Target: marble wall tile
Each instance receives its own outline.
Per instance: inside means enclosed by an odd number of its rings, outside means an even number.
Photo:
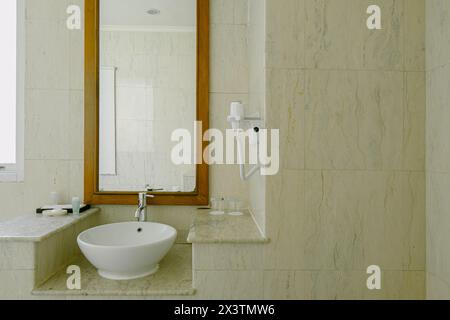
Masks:
[[[450,201],[448,195],[448,190],[450,190],[450,173],[437,173],[429,172],[427,182],[428,203],[427,222],[427,272],[432,273],[445,281],[450,282],[450,270],[448,266],[450,265],[450,255],[448,252],[448,243],[450,243],[450,235],[448,231],[450,224]]]
[[[358,15],[363,14],[359,22],[362,26],[358,27],[362,29],[362,67],[365,69],[388,70],[404,70],[405,57],[407,49],[411,50],[409,54],[413,53],[414,47],[408,47],[406,49],[404,44],[406,39],[405,8],[404,2],[408,2],[410,0],[382,0],[377,2],[381,9],[382,13],[382,30],[369,30],[366,26],[366,22],[368,15],[366,12],[367,8],[374,3],[369,0],[351,0],[357,3]],[[423,39],[423,33],[415,35],[418,39]],[[422,11],[418,17],[424,17]],[[412,29],[415,26],[412,24],[408,26]]]
[[[315,271],[266,271],[264,274],[264,299],[271,299],[294,300],[332,300],[361,299],[364,290],[367,290],[366,286],[366,279],[362,272]]]
[[[402,151],[403,155],[403,169],[417,171],[425,171],[426,133],[425,127],[426,123],[426,81],[424,72],[407,72],[405,75],[405,87],[404,108],[403,143],[403,147]]]
[[[234,14],[235,0],[212,0],[210,4],[210,18],[212,24],[234,24]]]
[[[423,270],[425,265],[425,252],[424,243],[425,231],[424,206],[425,182],[423,173],[411,173],[315,171],[284,171],[278,179],[276,177],[268,179],[268,190],[274,190],[268,196],[267,235],[272,241],[267,246],[265,252],[265,266],[269,269],[312,270],[365,270],[370,264],[376,264],[390,270]]]
[[[26,28],[26,88],[41,89],[69,89],[70,79],[70,68],[69,57],[70,41],[69,32],[65,25],[65,21],[52,21],[28,20]]]
[[[100,216],[97,214],[84,219],[76,224],[69,227],[61,231],[42,241],[35,244],[35,255],[36,259],[35,268],[35,283],[37,286],[41,284],[70,263],[73,259],[82,254],[77,243],[77,238],[79,234],[88,229],[99,225],[100,221]]]
[[[336,299],[337,283],[337,273],[334,271],[297,271],[295,275],[295,279],[296,285],[302,293],[302,298],[306,300],[331,300]]]
[[[247,205],[249,200],[249,193],[248,186],[240,179],[239,166],[237,165],[210,165],[210,172],[211,176],[210,181],[210,195],[213,196],[229,198],[236,198],[242,201]]]
[[[248,0],[212,0],[210,5],[211,9],[211,24],[247,24],[248,18],[247,19],[248,9]]]
[[[6,221],[12,219],[17,216],[17,212],[24,212],[25,204],[25,189],[23,183],[0,183],[0,191],[2,207],[0,210],[0,222]]]
[[[313,169],[370,170],[393,169],[401,169],[402,155],[400,151],[402,146],[403,108],[403,74],[399,72],[363,71],[359,72],[351,71],[318,71],[306,73],[306,169]]]
[[[292,300],[296,299],[309,300],[338,300],[379,299],[423,299],[425,295],[425,285],[424,272],[389,271],[382,274],[382,290],[378,291],[376,290],[372,291],[368,289],[366,284],[368,276],[365,271],[266,271],[264,274],[264,299],[275,299]]]
[[[304,172],[290,171],[282,171],[277,176],[267,177],[266,214],[266,235],[271,241],[265,246],[264,259],[264,265],[265,269],[300,269],[303,261],[301,254],[297,254],[304,249],[301,247],[302,241],[302,212],[305,206],[305,179]]]
[[[33,270],[35,261],[34,251],[34,247],[33,243],[25,242],[0,242],[0,270]]]
[[[254,0],[249,0],[248,36],[249,48],[248,56],[249,64],[249,115],[261,115],[265,120],[265,114],[266,110],[265,106],[266,96],[266,32],[266,1]]]
[[[74,244],[63,241],[64,237],[64,233],[70,233],[74,236],[74,228],[72,225],[70,228],[51,237],[41,242],[36,245],[36,255],[37,259],[36,263],[35,274],[36,284],[39,285],[46,281],[51,276],[62,268],[67,261],[69,255],[69,260],[75,253],[74,246],[76,242]]]
[[[211,66],[214,66],[214,72],[212,72],[210,82],[210,92],[217,93],[248,93],[249,82],[248,79],[248,65],[247,26],[243,25],[216,25],[212,24],[210,29],[211,37]]]
[[[187,230],[192,223],[194,215],[197,211],[197,207],[188,207],[183,206],[179,207],[150,207],[150,218],[152,221],[169,224],[178,230]]]
[[[450,98],[450,94],[448,88],[448,84],[450,80],[450,65],[438,68],[428,73],[427,114],[427,169],[434,171],[450,172],[450,141],[448,138],[448,128],[450,124],[450,109],[447,104]]]
[[[251,0],[234,0],[234,24],[242,24],[247,25],[249,21],[249,1]]]
[[[370,300],[421,300],[425,299],[426,286],[425,285],[425,271],[385,271],[382,276],[382,290],[365,291],[364,298]]]
[[[194,286],[197,290],[197,299],[213,299],[236,300],[263,299],[263,271],[196,271],[194,274]]]
[[[81,30],[70,31],[69,58],[70,58],[69,69],[69,85],[71,90],[84,90],[84,54],[80,54],[80,52],[84,52],[84,21],[82,18],[82,23]],[[69,3],[65,8],[69,5],[76,5],[80,6],[81,12],[84,12],[84,0],[63,0]],[[67,13],[64,19],[67,19]]]
[[[68,136],[69,142],[67,147],[68,149],[67,153],[69,159],[74,160],[83,160],[84,158],[84,95],[83,91],[77,90],[72,90],[69,94],[69,108],[68,113],[70,121],[63,120],[64,124],[66,125],[65,130],[68,131]]]
[[[266,5],[267,9],[266,24],[267,32],[266,30],[267,59],[266,66],[269,68],[301,68],[305,66],[305,51],[306,47],[305,42],[304,24],[305,18],[305,0],[287,0],[283,1],[283,5],[279,5],[278,1],[274,0],[267,0]]]
[[[69,91],[39,90],[26,90],[25,110],[26,114],[25,141],[33,141],[33,143],[29,143],[25,149],[25,155],[26,159],[38,160],[45,159],[68,159],[71,146],[69,142],[70,131],[68,127],[72,128],[72,124],[66,120],[69,113],[70,97]]]
[[[426,67],[426,55],[425,51],[426,39],[426,0],[404,0],[404,21],[405,19],[404,55],[405,71],[424,71]]]
[[[450,114],[448,106],[449,96],[448,90],[450,61],[449,57],[450,47],[450,35],[448,31],[450,26],[450,2],[443,0],[426,1],[426,52],[427,84],[426,152],[427,158],[427,185],[426,189],[427,195],[426,253],[427,257],[427,299],[449,299],[450,294],[450,274],[449,270],[450,262],[450,256],[448,252],[450,220],[448,193],[450,189],[450,167],[449,163],[450,151],[450,145],[448,141],[450,120]]]
[[[0,299],[4,300],[15,299],[30,299],[34,281],[34,270],[0,270],[0,280],[1,286],[0,295]]]
[[[442,280],[438,277],[430,273],[427,273],[426,279],[427,293],[427,299],[430,300],[449,300],[450,298],[450,284]]]
[[[377,299],[388,300],[394,299],[409,300],[419,300],[424,298],[425,290],[424,272],[388,271],[382,273],[382,290],[369,290],[366,284],[368,276],[365,271],[313,271],[297,271],[295,274],[295,283],[303,299],[314,300],[321,300],[325,299],[338,300],[358,300],[362,299],[373,300]]]
[[[294,271],[274,270],[269,271],[264,271],[264,299],[273,300],[294,300],[303,298],[303,293],[300,288],[297,288],[295,280],[296,272]]]
[[[119,86],[116,93],[117,97],[117,118],[125,120],[150,120],[146,118],[147,113],[146,110],[147,106],[146,101],[146,93],[147,91],[145,87],[123,86]]]
[[[450,50],[450,35],[448,31],[450,27],[450,3],[445,0],[434,0],[430,1],[426,1],[426,52],[427,70],[431,70],[437,67],[445,65],[450,63],[450,58],[448,54]]]
[[[319,239],[317,233],[310,229],[310,238],[308,243],[311,263],[314,261],[314,257],[322,255],[323,247],[327,248],[327,254],[326,265],[328,269],[351,270],[362,268],[364,253],[364,235],[363,231],[364,215],[370,191],[366,189],[363,174],[348,172],[310,172],[308,176],[308,185],[314,186],[307,191],[305,212],[309,215],[309,221],[321,226],[322,233]],[[320,267],[313,270],[322,270],[326,268]]]
[[[25,163],[25,173],[26,179],[24,184],[25,204],[24,211],[17,214],[30,214],[35,213],[36,208],[38,208],[46,204],[49,200],[50,193],[54,191],[59,193],[61,202],[65,203],[69,203],[70,201],[69,189],[66,187],[69,185],[70,169],[70,162],[62,160],[27,160]]]
[[[204,270],[214,270],[218,271],[235,270],[261,270],[263,266],[262,261],[262,254],[264,246],[256,244],[255,245],[243,244],[193,244],[193,269],[197,271]]]
[[[346,272],[330,271],[267,271],[264,275],[265,294],[264,299],[271,299],[294,300],[332,300],[361,299],[364,290],[367,290],[366,285],[366,279],[363,272],[354,271]]]
[[[296,170],[304,169],[305,165],[305,125],[307,120],[305,116],[305,72],[299,70],[283,69],[267,69],[268,82],[267,105],[267,120],[270,128],[280,130],[280,160],[280,164],[281,168]]]
[[[378,178],[374,175],[367,177],[374,189],[370,192],[370,196],[365,214],[364,232],[365,240],[365,267],[372,265],[378,265],[384,270],[414,270],[423,271],[425,267],[425,206],[425,178],[424,173],[416,172],[404,172],[392,174],[383,174]]]
[[[319,0],[306,0],[305,13],[305,65],[309,68],[327,68],[354,69],[362,67],[362,26],[360,26],[363,22],[358,19],[357,8],[357,2],[350,0],[339,1]]]
[[[71,1],[67,0],[34,0],[26,0],[26,20],[41,20],[45,21],[52,20],[50,21],[66,20],[66,9],[68,5],[72,3],[80,5],[82,1],[78,0]]]
[[[249,200],[251,212],[257,224],[263,235],[267,234],[266,233],[266,178],[267,177],[263,176],[256,175],[250,179],[249,186]]]
[[[404,36],[403,15],[403,1],[387,0],[379,1],[378,5],[382,8],[383,17],[383,29],[375,31],[367,29],[366,24],[367,17],[366,10],[371,3],[370,1],[350,0],[339,1],[325,0],[306,0],[306,67],[310,68],[331,69],[370,69],[403,70],[403,56],[404,52],[403,43]]]
[[[366,270],[352,270],[348,271],[342,271],[336,272],[336,281],[335,300],[359,300],[363,299],[364,295],[368,291],[367,285],[367,281],[368,275],[366,274]]]

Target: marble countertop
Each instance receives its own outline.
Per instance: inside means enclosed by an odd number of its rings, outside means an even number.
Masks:
[[[209,214],[209,211],[199,211],[196,215],[188,236],[188,242],[191,243],[266,243],[270,240],[263,236],[261,232],[249,211],[245,211],[243,216],[231,216],[227,214],[219,216],[214,216]]]
[[[133,297],[144,296],[186,296],[195,294],[192,281],[192,247],[188,244],[176,244],[168,254],[161,262],[159,271],[155,274],[144,278],[128,281],[113,281],[105,279],[99,276],[96,269],[83,257],[79,257],[69,265],[78,265],[81,269],[81,280],[82,290],[71,290],[67,289],[66,282],[68,276],[64,269],[54,276],[41,286],[37,288],[33,291],[33,295],[42,296],[129,296]]]
[[[99,208],[93,208],[77,216],[71,215],[60,217],[45,217],[41,215],[37,215],[22,216],[12,220],[3,222],[0,223],[0,241],[20,241],[39,242],[62,230],[71,226],[77,222],[100,212]]]

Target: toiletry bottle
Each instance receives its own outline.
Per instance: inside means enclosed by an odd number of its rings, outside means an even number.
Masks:
[[[54,206],[60,205],[59,204],[59,196],[58,192],[53,191],[53,192],[50,193],[49,200],[50,201],[49,205]]]
[[[73,197],[72,200],[72,205],[73,215],[78,215],[80,214],[80,210],[81,204],[80,198],[77,197]]]

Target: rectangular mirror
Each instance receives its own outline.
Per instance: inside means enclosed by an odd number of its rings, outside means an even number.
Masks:
[[[209,55],[209,0],[86,0],[85,74],[85,201],[92,204],[136,204],[138,192],[147,191],[157,196],[150,203],[165,205],[203,205],[208,203],[208,168],[206,164],[177,165],[170,159],[175,143],[170,139],[175,129],[188,129],[194,138],[194,123],[201,120],[203,133],[208,129]]]

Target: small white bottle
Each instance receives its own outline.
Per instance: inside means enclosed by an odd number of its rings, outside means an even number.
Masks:
[[[73,197],[72,200],[72,209],[73,215],[80,215],[81,202],[79,197]]]
[[[54,206],[60,205],[59,204],[59,196],[58,192],[53,191],[53,192],[50,193],[49,198],[49,203],[50,201],[49,205]]]

